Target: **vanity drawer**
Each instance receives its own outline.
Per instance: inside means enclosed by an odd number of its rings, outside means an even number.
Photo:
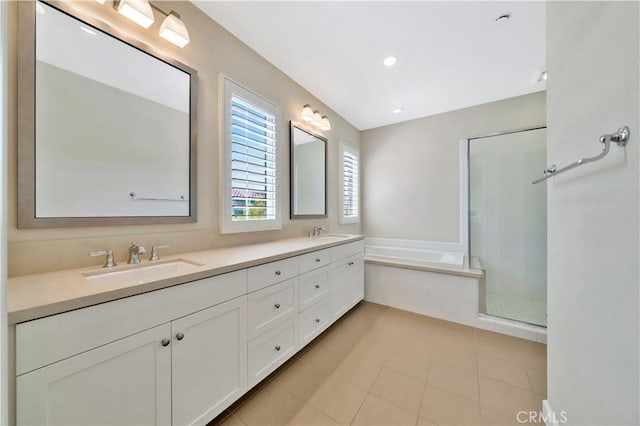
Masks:
[[[299,292],[299,306],[300,312],[322,299],[328,297],[329,292],[328,273],[328,266],[319,270],[308,273],[300,277]]]
[[[281,283],[279,283],[255,292],[248,295],[248,339],[250,340],[254,338],[277,325],[294,316],[298,313],[298,277]]]
[[[341,245],[335,246],[331,248],[331,255],[334,262],[347,257],[364,252],[364,240],[360,240],[354,242]]]
[[[331,249],[324,249],[317,251],[299,256],[300,260],[300,274],[325,266],[331,263]]]
[[[301,314],[299,329],[301,346],[304,346],[316,337],[330,325],[332,318],[329,299],[326,300],[317,304]]]
[[[257,338],[248,344],[248,387],[250,388],[259,382],[287,360],[298,350],[298,335],[297,324],[295,319],[285,323]]]
[[[276,283],[284,281],[299,275],[299,256],[290,258],[253,267],[248,269],[248,292],[253,292]]]

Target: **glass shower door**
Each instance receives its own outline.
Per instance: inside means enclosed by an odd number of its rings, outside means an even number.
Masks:
[[[542,128],[469,140],[469,220],[470,256],[477,257],[485,273],[484,300],[487,314],[546,327],[546,285],[547,279],[546,250],[546,185],[532,185],[531,181],[539,175],[546,164],[546,128]]]

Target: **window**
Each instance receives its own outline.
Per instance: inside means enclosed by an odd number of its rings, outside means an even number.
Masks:
[[[359,186],[360,181],[359,176],[359,154],[358,150],[343,142],[340,145],[341,183],[340,212],[340,223],[344,224],[349,223],[359,223],[360,215],[359,195],[360,191]]]
[[[224,174],[220,180],[224,187],[221,205],[221,232],[228,233],[281,229],[281,220],[278,185],[279,181],[278,154],[279,124],[279,108],[269,101],[234,82],[225,76],[221,76],[224,111],[221,115],[223,122],[220,126],[222,132],[221,153],[220,158],[225,164],[219,168]]]

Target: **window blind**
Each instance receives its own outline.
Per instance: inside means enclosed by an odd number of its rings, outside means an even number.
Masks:
[[[359,160],[357,154],[345,150],[343,157],[343,216],[346,218],[351,218],[358,217],[359,197],[358,189],[359,187],[359,178],[358,173],[359,169],[358,164]]]
[[[276,216],[276,123],[275,116],[236,96],[231,96],[231,124],[231,179],[232,221],[261,220],[274,220]]]

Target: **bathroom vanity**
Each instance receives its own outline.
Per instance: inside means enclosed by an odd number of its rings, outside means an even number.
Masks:
[[[361,236],[330,236],[290,239],[263,244],[197,252],[130,267],[103,268],[97,267],[10,278],[8,290],[10,331],[16,336],[11,348],[11,369],[16,373],[14,386],[15,422],[21,424],[206,424],[306,345],[362,299],[364,295],[363,241]]]

